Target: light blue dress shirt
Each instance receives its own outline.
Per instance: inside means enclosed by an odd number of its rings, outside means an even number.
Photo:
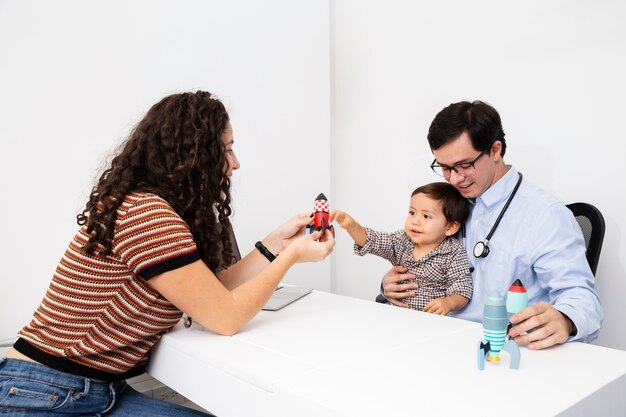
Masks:
[[[471,301],[461,310],[449,314],[454,317],[481,322],[486,295],[493,289],[505,296],[509,286],[519,278],[528,291],[529,306],[545,300],[571,319],[576,326],[577,334],[569,339],[588,342],[597,337],[603,318],[603,313],[595,288],[595,279],[586,260],[584,238],[571,211],[553,196],[524,179],[489,243],[490,254],[484,258],[476,258],[473,254],[474,245],[479,241],[484,241],[514,188],[518,179],[518,173],[512,166],[505,175],[482,194],[472,205],[471,215],[466,224],[464,243],[470,263],[474,267],[473,278],[474,295]]]

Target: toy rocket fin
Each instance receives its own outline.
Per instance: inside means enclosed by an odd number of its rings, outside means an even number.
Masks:
[[[490,344],[488,341],[487,343],[479,342],[477,348],[477,365],[479,370],[483,370],[484,369],[485,359],[488,354],[490,350]]]
[[[510,364],[510,368],[515,369],[519,369],[520,357],[520,351],[518,346],[515,342],[511,340],[507,340],[504,345],[502,350],[506,351],[509,353],[511,360]]]

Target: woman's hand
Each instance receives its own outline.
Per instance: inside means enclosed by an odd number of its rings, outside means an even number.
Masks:
[[[304,235],[305,227],[311,223],[311,218],[309,215],[301,213],[293,217],[280,226],[263,239],[263,243],[275,256],[287,247],[296,239]]]
[[[335,240],[331,231],[327,229],[323,236],[320,230],[308,235],[304,235],[294,239],[285,251],[285,256],[293,256],[293,260],[297,263],[310,262],[318,262],[324,260],[332,251],[335,244]]]

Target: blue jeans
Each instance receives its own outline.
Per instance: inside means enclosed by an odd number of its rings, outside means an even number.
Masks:
[[[21,416],[73,416],[100,416],[115,417],[126,416],[139,417],[176,416],[189,417],[208,416],[208,414],[148,397],[135,391],[125,381],[106,383],[93,380],[55,370],[46,366],[32,362],[2,357],[0,361],[0,415]]]

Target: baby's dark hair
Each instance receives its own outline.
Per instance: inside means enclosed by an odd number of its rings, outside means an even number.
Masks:
[[[435,200],[442,202],[442,210],[445,217],[449,223],[458,222],[461,226],[465,223],[469,216],[469,206],[467,201],[454,186],[446,182],[434,182],[416,188],[411,195],[411,197],[421,193]]]

